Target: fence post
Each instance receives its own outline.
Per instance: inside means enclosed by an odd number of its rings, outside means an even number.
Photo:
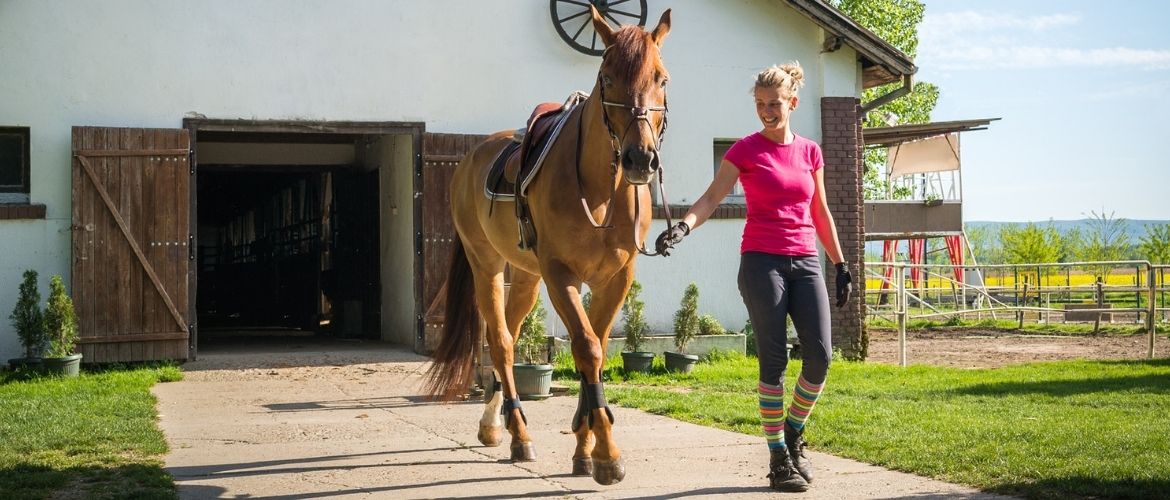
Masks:
[[[1146,321],[1148,338],[1148,358],[1152,360],[1155,356],[1156,322],[1155,320],[1156,312],[1156,306],[1155,299],[1156,289],[1155,270],[1153,266],[1148,266],[1148,278],[1147,282],[1148,292],[1147,308],[1148,308]]]
[[[1020,307],[1026,307],[1028,297],[1029,281],[1027,276],[1025,275],[1022,290],[1023,303],[1022,306],[1018,296],[1016,305],[1017,309],[1018,330],[1023,330],[1024,317],[1025,311]]]
[[[1097,309],[1103,309],[1104,298],[1103,293],[1103,278],[1098,275],[1095,283],[1096,295],[1096,303]],[[1094,327],[1094,334],[1098,334],[1101,320],[1101,313],[1099,310],[1095,316]]]
[[[897,307],[898,339],[898,357],[900,366],[907,367],[906,346],[906,335],[908,300],[906,296],[905,277],[905,268],[902,264],[897,269],[897,282],[898,286],[896,303]]]

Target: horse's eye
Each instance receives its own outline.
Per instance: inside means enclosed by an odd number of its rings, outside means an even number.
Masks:
[[[603,85],[607,88],[612,86],[612,80],[611,78],[607,76],[603,76]]]
[[[661,88],[665,88],[666,87],[669,80],[665,78],[663,78],[660,83]]]

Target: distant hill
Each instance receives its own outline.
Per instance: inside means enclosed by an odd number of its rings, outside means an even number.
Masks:
[[[1079,228],[1083,234],[1090,228],[1091,219],[1079,219],[1077,220],[1063,220],[1033,221],[1037,226],[1044,227],[1051,225],[1063,234],[1075,228]],[[1146,226],[1170,224],[1170,220],[1132,220],[1126,219],[1126,231],[1132,243],[1136,243],[1138,239],[1146,234]],[[987,228],[989,235],[997,235],[1001,227],[1008,226],[1023,227],[1028,222],[965,221],[965,227],[982,227]]]

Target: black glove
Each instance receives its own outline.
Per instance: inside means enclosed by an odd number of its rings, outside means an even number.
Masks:
[[[852,279],[846,263],[843,262],[836,264],[836,286],[837,306],[842,307],[848,302],[852,292]]]
[[[682,239],[690,233],[690,227],[685,221],[680,221],[671,227],[665,230],[657,237],[655,245],[656,252],[664,256],[670,256],[669,250],[682,241]]]

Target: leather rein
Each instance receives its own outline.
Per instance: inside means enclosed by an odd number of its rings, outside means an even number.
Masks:
[[[616,196],[618,181],[618,174],[621,169],[621,141],[613,129],[608,113],[608,106],[628,110],[632,115],[627,125],[625,135],[637,126],[637,122],[645,122],[648,127],[653,130],[649,117],[650,112],[663,112],[662,127],[658,133],[655,154],[660,154],[666,131],[668,107],[664,94],[663,106],[639,107],[605,100],[602,73],[598,72],[598,92],[601,98],[603,122],[609,135],[613,153],[611,164],[611,172],[613,176],[613,189],[606,204],[607,208],[605,218],[600,224],[594,218],[584,195],[581,178],[581,155],[584,125],[583,121],[584,109],[579,112],[576,151],[576,177],[579,197],[587,219],[595,229],[609,229],[613,227],[610,223],[614,211],[610,209]],[[643,239],[639,237],[637,223],[640,218],[640,202],[641,190],[635,185],[634,245],[640,254],[648,256],[657,256],[661,253],[647,251]],[[660,165],[656,173],[660,198],[663,204],[668,229],[673,225],[664,187],[663,170],[660,159]]]

